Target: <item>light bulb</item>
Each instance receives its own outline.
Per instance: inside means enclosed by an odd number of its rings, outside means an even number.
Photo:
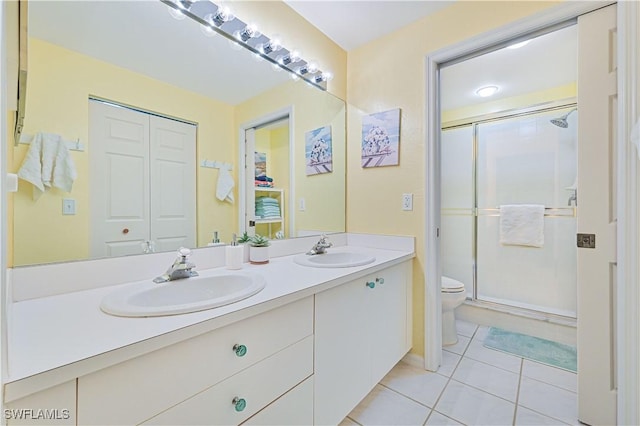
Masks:
[[[168,11],[171,16],[175,19],[178,20],[182,20],[186,17],[182,12],[181,10],[175,8],[168,5],[167,4]]]
[[[216,33],[209,25],[202,24],[201,26],[200,24],[200,29],[205,36],[209,37],[213,37]]]
[[[526,45],[530,42],[530,40],[526,40],[521,42],[520,42],[507,46],[508,49],[517,49],[522,47]]]
[[[296,50],[292,50],[287,54],[278,56],[276,59],[278,63],[282,65],[286,65],[293,64],[300,61],[300,53]]]
[[[235,18],[228,6],[221,6],[218,7],[215,13],[206,15],[205,20],[211,24],[219,27],[225,23],[231,21]]]
[[[278,51],[282,48],[280,40],[278,38],[274,38],[263,44],[258,45],[257,48],[260,52],[266,55],[270,54],[270,53]]]
[[[261,33],[257,29],[257,27],[253,24],[249,24],[243,29],[234,33],[235,37],[245,43],[252,38],[260,37]]]
[[[318,68],[316,63],[314,62],[309,62],[307,66],[308,72],[310,73],[314,73],[318,71]]]

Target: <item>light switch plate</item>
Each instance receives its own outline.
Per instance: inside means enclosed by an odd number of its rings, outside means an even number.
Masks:
[[[63,207],[62,211],[63,215],[75,215],[76,213],[76,204],[75,199],[63,199]]]
[[[299,211],[305,211],[306,209],[306,203],[305,198],[300,198],[299,201]]]
[[[413,194],[411,193],[406,193],[402,195],[402,210],[405,211],[412,211],[413,209]]]

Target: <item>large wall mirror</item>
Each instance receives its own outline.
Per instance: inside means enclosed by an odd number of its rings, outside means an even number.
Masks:
[[[299,206],[297,198],[304,198],[305,208],[287,209],[287,215],[297,226],[284,234],[288,238],[318,232],[341,232],[345,231],[345,102],[300,80],[219,35],[206,32],[199,23],[189,18],[175,20],[161,1],[78,2],[60,1],[33,1],[29,2],[28,59],[28,83],[23,140],[42,132],[61,136],[65,141],[79,141],[84,149],[70,151],[78,175],[70,193],[53,187],[35,198],[32,185],[22,179],[14,199],[13,228],[14,232],[13,251],[14,266],[78,260],[168,250],[186,239],[163,243],[144,230],[132,243],[116,244],[102,252],[92,247],[105,230],[95,219],[96,208],[117,219],[116,233],[133,235],[154,225],[135,220],[138,215],[151,219],[160,214],[170,219],[181,214],[194,235],[188,246],[203,247],[212,242],[214,231],[224,243],[244,226],[240,218],[241,194],[253,190],[254,181],[246,182],[251,188],[241,188],[240,137],[242,126],[278,111],[290,111],[289,159],[283,164],[280,147],[275,141],[266,146],[263,137],[258,147],[267,154],[267,174],[290,168],[286,184],[296,199],[284,193],[287,206]],[[108,176],[96,165],[95,158],[108,150],[97,136],[93,105],[97,103],[137,114],[193,127],[195,149],[179,166],[156,170],[143,161],[139,167],[130,162],[113,163]],[[315,130],[328,127],[331,131],[333,161],[331,173],[306,174],[306,148]],[[130,121],[114,116],[108,137],[147,140],[140,132],[154,134],[153,125],[125,126]],[[202,166],[203,162],[229,164],[235,184],[233,202],[216,198],[220,169]],[[186,144],[179,131],[165,130],[161,140],[170,150],[164,161],[177,163],[178,155],[171,154],[172,143]],[[31,145],[22,143],[13,148],[13,171],[19,170]],[[117,189],[107,193],[95,184],[97,175]],[[159,203],[153,201],[150,188],[163,188]],[[73,214],[63,214],[63,205],[68,209],[71,202]],[[193,204],[194,215],[183,214]],[[267,138],[276,138],[276,129]],[[108,200],[97,206],[95,200]],[[128,192],[130,186],[139,192]]]

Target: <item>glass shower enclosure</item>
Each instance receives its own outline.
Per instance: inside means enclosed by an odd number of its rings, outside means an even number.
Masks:
[[[578,191],[576,187],[577,159],[577,112],[574,104],[489,118],[443,129],[441,137],[441,232],[442,275],[464,282],[468,298],[483,303],[505,305],[536,312],[576,318],[576,219]],[[501,244],[499,240],[500,228],[500,205],[538,204],[544,206],[544,244],[540,247]]]

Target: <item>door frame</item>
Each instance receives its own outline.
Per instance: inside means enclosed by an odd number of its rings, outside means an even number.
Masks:
[[[247,190],[246,155],[245,133],[249,129],[261,126],[280,119],[288,118],[289,138],[289,193],[285,194],[288,210],[285,215],[290,238],[294,237],[295,223],[294,215],[295,211],[295,163],[295,141],[294,132],[295,128],[294,121],[294,106],[290,105],[240,124],[238,132],[239,161],[238,180],[239,185],[238,188],[239,206],[238,213],[238,227],[240,235],[247,230],[245,218],[247,209],[246,202]]]
[[[619,165],[616,177],[617,181],[619,216],[617,233],[618,269],[617,281],[619,285],[616,303],[617,313],[618,421],[622,424],[637,424],[639,419],[638,402],[640,395],[640,373],[637,363],[640,341],[638,322],[638,299],[640,292],[637,287],[639,275],[638,267],[639,241],[638,237],[639,199],[637,195],[638,159],[635,149],[625,142],[638,115],[637,91],[640,83],[637,53],[637,40],[640,22],[640,7],[634,2],[619,2],[618,7],[618,89],[619,132],[617,139]],[[425,59],[425,163],[427,167],[425,187],[425,263],[424,322],[424,369],[436,371],[441,362],[442,353],[441,318],[441,293],[440,289],[441,265],[439,232],[440,226],[440,106],[439,65],[492,48],[506,45],[534,33],[576,18],[581,15],[614,3],[610,1],[592,2],[567,2],[536,14],[431,53]]]

